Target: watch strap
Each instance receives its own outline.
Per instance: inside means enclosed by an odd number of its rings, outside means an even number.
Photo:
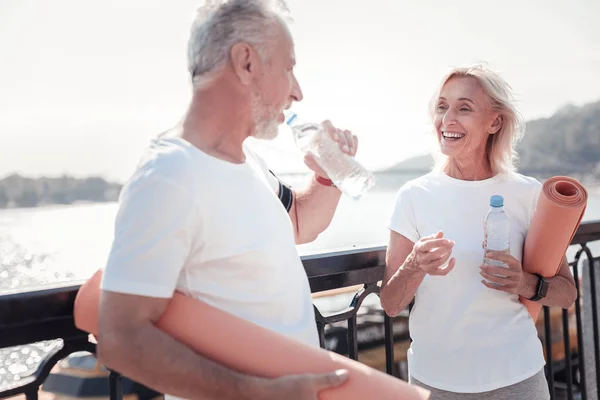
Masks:
[[[538,301],[546,297],[547,292],[548,288],[548,282],[545,278],[538,274],[534,274],[538,277],[538,282],[536,290],[536,294],[532,297],[527,300],[534,301]]]

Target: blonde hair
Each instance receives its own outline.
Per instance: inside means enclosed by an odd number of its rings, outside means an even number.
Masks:
[[[486,155],[493,173],[496,174],[516,171],[517,154],[515,150],[515,145],[523,137],[525,125],[524,120],[516,105],[511,86],[498,74],[494,71],[481,64],[471,66],[454,68],[442,79],[438,89],[430,102],[430,117],[434,118],[439,97],[443,87],[452,77],[471,77],[477,80],[488,98],[492,110],[501,114],[501,126],[499,131],[494,134],[490,134],[486,146]],[[434,154],[435,164],[434,169],[440,169],[447,164],[447,158],[440,153]]]

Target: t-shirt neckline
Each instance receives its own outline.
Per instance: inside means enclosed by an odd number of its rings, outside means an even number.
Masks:
[[[481,180],[471,181],[454,178],[448,175],[443,171],[436,171],[435,174],[439,176],[442,180],[456,185],[467,186],[473,187],[474,186],[484,186],[492,184],[496,182],[501,179],[504,174],[503,173],[499,173],[489,178]]]

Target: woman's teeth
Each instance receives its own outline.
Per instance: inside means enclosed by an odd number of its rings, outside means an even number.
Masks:
[[[457,140],[462,138],[466,135],[459,133],[443,132],[442,137],[443,135],[444,139],[453,140]]]

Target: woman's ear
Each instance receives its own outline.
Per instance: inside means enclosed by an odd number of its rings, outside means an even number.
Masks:
[[[503,116],[500,114],[496,116],[496,117],[493,121],[489,129],[488,133],[491,134],[496,134],[502,128],[503,122]]]

